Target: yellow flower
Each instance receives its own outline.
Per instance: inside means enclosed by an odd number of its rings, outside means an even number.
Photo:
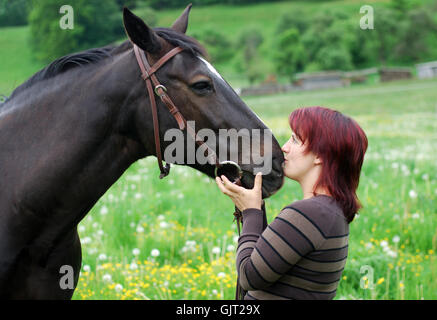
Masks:
[[[382,278],[378,279],[377,284],[378,285],[383,283],[385,279],[384,278],[383,276]]]

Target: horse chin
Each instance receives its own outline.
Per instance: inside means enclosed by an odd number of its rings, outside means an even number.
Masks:
[[[262,194],[262,198],[265,199],[270,197],[276,193],[282,186],[283,182],[283,177],[281,178],[282,180],[280,187],[269,188],[271,184],[268,176],[263,177]],[[251,172],[243,171],[243,176],[241,180],[242,186],[247,189],[251,189],[254,187],[254,183],[255,177]]]

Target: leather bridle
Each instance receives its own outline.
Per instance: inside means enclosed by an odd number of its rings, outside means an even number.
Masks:
[[[171,50],[162,57],[151,67],[148,61],[145,52],[133,43],[134,52],[144,80],[146,83],[151,107],[154,131],[154,136],[157,159],[161,174],[160,179],[166,177],[170,171],[170,165],[168,162],[164,167],[161,150],[157,106],[155,98],[155,94],[159,97],[177,122],[180,130],[186,129],[188,133],[199,146],[203,145],[208,153],[208,162],[215,165],[215,175],[225,174],[227,176],[227,172],[232,172],[231,182],[241,183],[242,171],[238,164],[232,161],[226,161],[220,162],[216,154],[204,141],[197,137],[196,133],[193,128],[189,125],[184,117],[168,95],[166,87],[161,84],[157,78],[155,73],[167,62],[175,56],[183,51],[183,48],[177,47]]]

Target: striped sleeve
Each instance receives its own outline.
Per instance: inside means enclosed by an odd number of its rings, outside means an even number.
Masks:
[[[291,208],[285,207],[270,225],[263,229],[263,211],[255,209],[248,209],[243,212],[243,229],[239,240],[236,263],[241,287],[245,290],[260,290],[268,287],[274,283],[295,265],[302,257],[315,250],[324,242],[324,237],[317,225],[299,212]]]

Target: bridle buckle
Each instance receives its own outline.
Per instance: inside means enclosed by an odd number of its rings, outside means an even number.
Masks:
[[[158,92],[159,89],[162,89],[164,92],[165,93],[167,92],[167,88],[164,86],[160,84],[156,86],[154,90],[155,94],[160,97],[164,94],[161,94],[161,96]]]

